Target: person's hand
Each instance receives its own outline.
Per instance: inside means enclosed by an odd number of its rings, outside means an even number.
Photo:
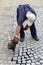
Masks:
[[[19,39],[20,38],[14,37],[13,41],[16,45],[18,43]]]
[[[29,24],[27,24],[24,29],[25,30],[27,30],[30,26],[27,25]]]

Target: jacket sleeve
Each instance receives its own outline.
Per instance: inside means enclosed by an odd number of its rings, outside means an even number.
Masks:
[[[36,12],[34,12],[36,11],[31,8],[31,12],[35,14],[35,16],[37,16]]]
[[[31,6],[27,4],[27,8],[34,14],[35,14],[36,17],[37,15],[35,11]]]
[[[25,18],[21,15],[20,15],[17,22],[19,26],[22,26],[24,19]]]
[[[25,18],[24,15],[24,8],[20,6],[18,9],[19,16],[17,22],[19,26],[22,26],[23,23]]]

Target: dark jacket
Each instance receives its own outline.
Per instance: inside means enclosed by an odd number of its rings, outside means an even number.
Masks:
[[[31,8],[29,4],[24,4],[26,5],[19,5],[19,7],[17,9],[17,22],[19,26],[23,26],[22,25],[26,18],[26,14],[29,10],[30,11],[34,14],[35,14],[36,17],[36,11],[35,13],[34,9]]]

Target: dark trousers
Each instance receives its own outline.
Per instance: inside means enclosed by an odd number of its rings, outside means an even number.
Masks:
[[[37,36],[36,30],[34,22],[33,23],[30,28],[31,36],[33,37]],[[25,35],[23,26],[22,25],[20,32],[20,38],[25,38]]]
[[[33,37],[37,36],[36,27],[35,28],[35,24],[34,21],[30,28],[31,36]],[[25,36],[23,25],[22,26],[20,32],[20,38],[24,38]],[[17,12],[17,22],[19,17],[18,9]]]

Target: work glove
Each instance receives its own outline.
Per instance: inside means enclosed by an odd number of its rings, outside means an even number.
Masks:
[[[19,38],[15,37],[14,36],[13,42],[16,44],[19,42]]]
[[[31,26],[28,26],[28,23],[24,28],[24,30],[26,30]]]

